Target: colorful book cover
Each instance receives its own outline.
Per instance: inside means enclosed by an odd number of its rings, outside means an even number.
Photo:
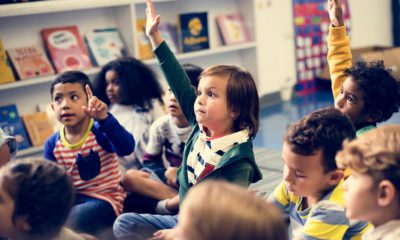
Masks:
[[[153,55],[152,48],[148,39],[145,33],[146,21],[146,19],[137,19],[136,23],[137,33],[137,38],[139,54],[139,59],[143,60],[146,59],[153,58]]]
[[[182,52],[188,52],[201,50],[205,49],[209,49],[209,43],[208,20],[208,16],[207,12],[194,12],[181,14],[180,13],[178,21],[179,25],[178,29],[179,33],[179,39]]]
[[[49,137],[54,133],[53,128],[47,115],[45,112],[38,112],[36,113],[22,116],[22,120],[24,124],[28,134],[32,146],[39,146],[44,144],[48,137]]]
[[[18,149],[20,150],[28,148],[31,146],[29,142],[28,136],[25,130],[22,122],[17,110],[17,108],[15,104],[11,104],[13,105],[0,106],[0,126],[5,133],[7,134],[15,137],[17,141],[18,145]]]
[[[111,61],[124,56],[126,52],[126,48],[124,43],[117,29],[96,29],[91,32],[85,34],[85,39],[89,48],[90,53],[94,61],[91,61],[98,66],[102,66],[106,64]]]
[[[46,55],[40,46],[30,46],[24,47],[11,49],[7,50],[8,55],[17,74],[18,78],[22,80],[41,76],[54,75],[55,73]]]
[[[247,42],[250,40],[247,28],[246,28],[244,20],[241,14],[239,13],[231,13],[233,14],[228,14],[217,16],[216,20],[218,28],[221,34],[223,42],[226,45],[231,45],[243,43]]]
[[[0,38],[0,84],[14,82],[15,80],[10,63],[5,50],[2,42]]]
[[[80,37],[79,32],[77,26],[64,26],[60,27],[42,29],[42,36],[52,61],[55,67],[57,72],[59,73],[71,70],[81,70],[91,68],[92,66],[82,38]]]
[[[177,37],[178,39],[176,27],[171,24],[172,23],[165,22],[161,22],[158,27],[161,35],[162,37],[166,42],[169,47],[173,53],[178,53],[178,42]]]

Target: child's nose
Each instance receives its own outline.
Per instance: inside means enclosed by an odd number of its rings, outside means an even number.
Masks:
[[[344,99],[345,99],[343,95],[338,95],[335,101],[335,106],[338,108],[343,108],[344,104]]]

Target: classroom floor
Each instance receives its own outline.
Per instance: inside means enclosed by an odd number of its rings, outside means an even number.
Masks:
[[[303,96],[294,96],[290,101],[280,102],[275,104],[262,107],[260,113],[260,124],[259,131],[254,141],[255,153],[256,160],[264,177],[263,179],[252,186],[254,188],[266,194],[274,189],[277,184],[281,181],[283,165],[281,158],[281,151],[284,133],[288,124],[299,119],[312,111],[329,106],[333,106],[333,98],[330,90],[322,90],[315,93]],[[387,121],[382,124],[400,124],[400,113],[396,113]]]

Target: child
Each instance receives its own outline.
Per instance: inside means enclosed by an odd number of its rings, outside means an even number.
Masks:
[[[344,143],[343,150],[339,152],[336,158],[338,165],[342,167],[352,169],[351,174],[343,184],[345,204],[347,208],[347,216],[352,219],[357,219],[371,222],[376,227],[362,236],[363,240],[373,240],[377,239],[386,240],[395,240],[400,239],[400,125],[387,125],[370,131],[353,141]]]
[[[146,212],[154,212],[155,205],[148,208],[146,206],[152,199],[161,200],[174,197],[177,193],[176,176],[177,168],[181,165],[184,146],[189,136],[191,129],[188,122],[179,106],[175,97],[170,89],[168,89],[166,98],[169,114],[162,116],[155,121],[150,128],[149,136],[149,140],[143,160],[143,164],[144,168],[140,171],[136,170],[128,170],[123,179],[123,186],[130,191],[138,194],[134,194],[134,198],[141,198],[141,196],[150,197],[145,205],[139,202],[132,204],[133,209],[128,209],[126,203],[123,211]],[[183,66],[190,79],[192,85],[197,90],[198,79],[203,69],[193,64],[184,64]],[[168,165],[163,164],[163,158],[167,161]],[[125,203],[131,198],[130,194]]]
[[[182,239],[201,240],[205,239],[210,240],[231,240],[254,239],[288,240],[287,227],[279,210],[269,203],[251,193],[245,189],[226,182],[218,181],[206,181],[191,189],[188,194],[179,214],[179,222],[176,228],[168,233],[171,239],[179,240]],[[161,231],[152,239],[166,239]]]
[[[335,107],[350,118],[356,128],[358,136],[369,130],[375,128],[377,123],[382,122],[390,118],[394,112],[398,112],[400,105],[400,98],[399,87],[389,70],[385,68],[382,61],[368,63],[362,62],[358,62],[355,66],[351,67],[351,63],[350,41],[346,34],[346,28],[343,22],[342,9],[340,0],[328,0],[329,15],[331,20],[331,25],[329,29],[328,44],[328,62],[331,76],[333,93],[335,100]]]
[[[291,124],[288,128],[284,141],[282,156],[284,163],[284,180],[274,191],[270,198],[273,203],[289,215],[291,228],[295,239],[351,239],[355,237],[359,237],[368,224],[364,222],[352,222],[347,219],[343,201],[342,179],[344,174],[342,170],[338,169],[335,162],[335,155],[342,145],[342,141],[346,139],[353,139],[355,135],[355,130],[349,119],[336,109],[322,109],[313,112],[300,120]]]
[[[59,122],[63,124],[61,130],[52,135],[46,142],[44,148],[44,157],[49,160],[54,161],[67,170],[71,177],[77,193],[75,203],[67,222],[68,226],[77,231],[95,235],[104,228],[112,225],[114,220],[122,211],[122,206],[126,193],[120,184],[121,176],[119,168],[118,156],[130,155],[134,148],[134,140],[131,134],[125,130],[111,114],[107,113],[107,105],[92,94],[88,77],[84,73],[77,71],[70,71],[62,74],[52,83],[50,92],[52,99],[51,105]]]
[[[0,167],[6,164],[11,158],[15,156],[17,149],[17,143],[14,137],[8,135],[4,133],[4,132],[0,127]]]
[[[0,236],[21,240],[26,239],[33,240],[38,239],[66,239],[77,240],[83,238],[70,230],[62,227],[72,206],[74,194],[71,180],[64,170],[57,166],[57,164],[48,161],[33,159],[27,159],[10,162],[0,169]]]
[[[219,65],[205,69],[200,76],[197,95],[191,86],[188,77],[175,57],[161,37],[158,27],[160,17],[156,13],[151,1],[147,0],[147,18],[146,33],[149,37],[165,77],[192,129],[191,134],[185,146],[182,164],[178,171],[179,191],[179,196],[162,202],[164,206],[158,206],[168,212],[176,211],[183,200],[189,188],[201,181],[211,179],[223,179],[236,184],[246,186],[261,179],[261,174],[255,162],[252,146],[252,141],[258,129],[259,109],[259,101],[255,82],[249,73],[237,67]],[[114,224],[114,234],[118,239],[141,238],[146,238],[159,229],[171,229],[177,224],[177,216],[172,216],[126,213],[119,217]]]
[[[112,61],[103,67],[94,82],[94,93],[103,102],[110,106],[110,112],[119,122],[123,127],[133,135],[136,143],[135,150],[131,155],[121,158],[120,163],[123,170],[134,168],[140,168],[144,152],[148,139],[148,131],[150,126],[153,121],[153,101],[158,100],[160,104],[163,104],[162,97],[162,89],[155,75],[151,69],[139,60],[131,57],[126,57]]]

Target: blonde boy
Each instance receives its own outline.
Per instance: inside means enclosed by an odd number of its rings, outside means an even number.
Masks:
[[[355,140],[349,142],[345,142],[343,150],[339,152],[336,158],[337,164],[341,167],[352,169],[351,174],[343,184],[345,201],[347,209],[347,216],[352,219],[357,219],[371,222],[375,228],[363,235],[363,239],[367,240],[371,239],[389,240],[400,239],[400,125],[386,125],[368,132]]]
[[[346,212],[344,207],[342,183],[343,171],[337,168],[335,161],[336,152],[341,148],[343,140],[355,138],[355,130],[349,119],[336,109],[322,109],[311,113],[300,120],[290,125],[285,136],[282,155],[284,163],[284,181],[276,188],[271,197],[273,203],[289,215],[291,227],[293,231],[294,239],[359,239],[368,224],[360,221],[352,222],[346,216]]]

